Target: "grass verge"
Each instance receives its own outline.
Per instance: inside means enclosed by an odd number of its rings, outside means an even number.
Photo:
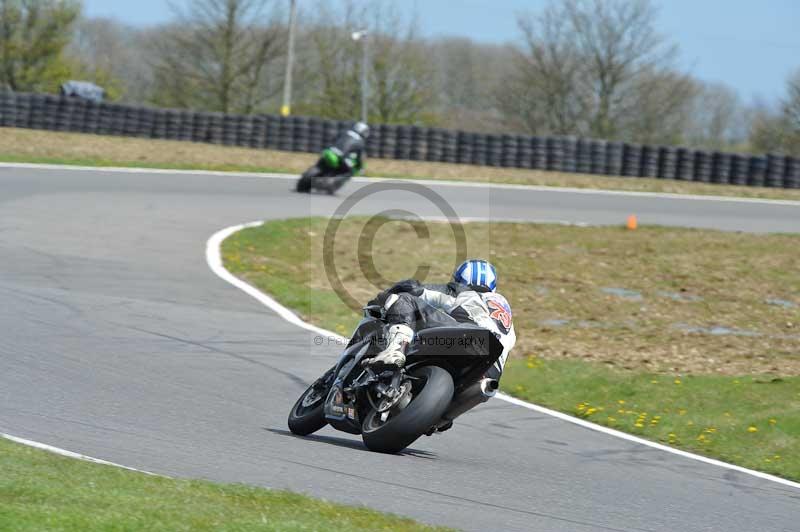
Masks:
[[[446,530],[423,526],[412,521],[366,509],[333,504],[296,494],[238,485],[217,484],[212,482],[168,479],[63,457],[0,439],[0,529],[17,531],[52,530],[64,531],[115,530],[189,531],[202,530],[308,531],[397,530],[405,531]]]
[[[300,173],[314,163],[316,156],[311,154],[252,149],[183,142],[56,132],[10,128],[0,128],[0,161],[91,166],[112,166],[223,171]],[[800,200],[800,190],[794,190],[707,184],[646,178],[629,178],[439,163],[369,159],[367,163],[367,175],[375,177],[446,180],[634,191]]]
[[[548,225],[467,223],[468,253],[490,257],[501,273],[500,288],[512,304],[519,342],[503,380],[503,388],[512,394],[602,424],[699,453],[790,478],[800,479],[800,333],[797,322],[800,305],[800,275],[795,266],[800,258],[800,235],[752,235],[700,230],[643,227],[634,232],[612,227],[585,228]],[[347,335],[358,319],[358,313],[345,305],[327,283],[321,243],[328,221],[316,218],[276,221],[234,234],[222,244],[225,267],[300,313],[307,320]],[[429,223],[430,239],[419,241],[413,222],[392,221],[380,226],[371,245],[361,245],[365,219],[355,218],[342,222],[332,255],[345,288],[356,300],[367,301],[378,290],[363,275],[360,265],[373,261],[385,279],[410,277],[419,264],[432,264],[437,272],[428,282],[444,282],[455,260],[449,226]]]

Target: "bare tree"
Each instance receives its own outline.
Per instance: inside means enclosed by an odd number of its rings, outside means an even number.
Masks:
[[[153,66],[155,87],[153,99],[156,103],[169,106],[200,108],[230,113],[252,113],[279,91],[279,85],[273,83],[270,91],[265,88],[265,71],[281,59],[284,42],[284,29],[276,24],[264,24],[268,0],[193,0],[187,12],[178,11],[178,22],[165,29],[151,47],[154,60]]]
[[[497,101],[499,106],[517,125],[534,134],[571,134],[582,133],[583,99],[580,93],[583,62],[574,43],[573,29],[568,18],[564,16],[563,10],[550,6],[538,18],[518,17],[518,25],[524,37],[525,50],[516,50],[513,68],[506,79],[500,81]]]
[[[70,0],[0,0],[0,86],[17,91],[52,91],[71,74],[70,64],[64,60],[63,52],[71,37],[73,24],[80,11],[80,3]]]
[[[754,121],[750,141],[754,149],[766,152],[779,152],[800,157],[800,69],[787,80],[787,95],[777,111],[771,111],[763,106],[757,111]]]
[[[657,12],[651,0],[554,0],[538,17],[522,16],[517,23],[525,40],[525,49],[519,50],[515,70],[498,90],[498,99],[507,116],[522,122],[529,132],[588,135],[611,139],[666,141],[675,137],[681,126],[663,119],[685,116],[683,110],[691,100],[693,92],[691,78],[678,72],[674,64],[677,48],[669,46],[655,30],[654,23]]]
[[[361,96],[361,44],[352,40],[351,33],[367,28],[370,49],[369,78],[370,84],[369,111],[371,120],[389,123],[432,122],[435,103],[433,96],[433,66],[426,60],[425,45],[416,34],[414,21],[404,19],[394,7],[385,2],[376,2],[364,7],[351,2],[343,2],[342,8],[335,12],[328,3],[320,3],[314,25],[308,29],[307,37],[313,45],[305,50],[304,63],[314,65],[313,70],[307,70],[302,82],[309,86],[315,86],[316,90],[305,95],[307,101],[298,107],[329,118],[352,119],[359,115]]]

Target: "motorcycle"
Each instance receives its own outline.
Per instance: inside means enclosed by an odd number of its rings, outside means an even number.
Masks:
[[[426,329],[418,332],[407,354],[406,364],[401,368],[393,367],[375,368],[363,363],[379,351],[384,322],[380,305],[364,307],[364,316],[336,364],[306,390],[292,407],[288,419],[290,432],[302,436],[312,434],[327,425],[344,432],[360,435],[367,449],[384,453],[398,453],[423,435],[429,435],[449,429],[457,417],[494,396],[498,388],[498,380],[483,377],[503,352],[502,344],[490,331],[470,324]]]
[[[308,193],[313,189],[325,191],[332,196],[344,183],[352,177],[350,172],[343,170],[343,165],[344,155],[338,148],[328,148],[323,151],[318,162],[302,174],[296,184],[296,191],[302,193]]]

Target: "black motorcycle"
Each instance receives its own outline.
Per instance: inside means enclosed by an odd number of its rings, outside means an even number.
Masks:
[[[470,324],[453,327],[436,327],[419,331],[411,345],[404,368],[388,367],[377,369],[362,363],[380,350],[380,339],[384,326],[379,305],[364,308],[365,315],[336,365],[313,383],[294,404],[287,422],[292,433],[303,436],[311,434],[329,424],[337,430],[361,435],[366,447],[373,451],[396,454],[422,436],[449,429],[455,418],[496,394],[499,381],[483,377],[503,352],[502,343],[489,331]]]

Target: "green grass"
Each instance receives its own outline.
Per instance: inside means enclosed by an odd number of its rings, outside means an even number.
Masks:
[[[503,390],[516,396],[606,426],[676,447],[747,467],[794,479],[800,478],[800,377],[690,375],[682,376],[637,372],[621,372],[598,365],[575,360],[544,360],[531,356],[526,359],[510,361],[503,378]]]
[[[674,446],[800,480],[800,332],[797,308],[800,304],[800,237],[796,235],[751,235],[702,230],[643,227],[634,232],[612,227],[588,228],[524,224],[466,224],[469,254],[490,257],[500,270],[500,290],[511,301],[519,341],[502,383],[503,389],[522,398]],[[328,223],[324,218],[280,220],[234,234],[221,246],[226,267],[316,324],[347,336],[359,318],[357,312],[344,305],[328,284],[323,264],[321,241]],[[411,223],[392,221],[380,228],[371,252],[356,249],[366,219],[356,218],[343,221],[333,254],[344,285],[357,300],[366,302],[378,290],[365,279],[360,267],[370,257],[385,278],[408,278],[422,262],[435,265],[430,283],[445,281],[454,261],[452,236],[446,224],[428,224],[430,240],[419,240]],[[712,328],[716,325],[759,334],[705,334],[688,330],[684,326]],[[608,286],[639,292],[641,299],[630,299],[601,291]],[[768,303],[766,298],[779,298],[799,305],[792,309]]]
[[[333,504],[297,494],[238,485],[217,484],[212,482],[168,479],[63,457],[0,439],[0,531],[106,531],[110,530],[189,531],[203,530],[226,531],[307,531],[398,530],[403,531],[444,530],[423,526],[409,520],[366,509]]]

